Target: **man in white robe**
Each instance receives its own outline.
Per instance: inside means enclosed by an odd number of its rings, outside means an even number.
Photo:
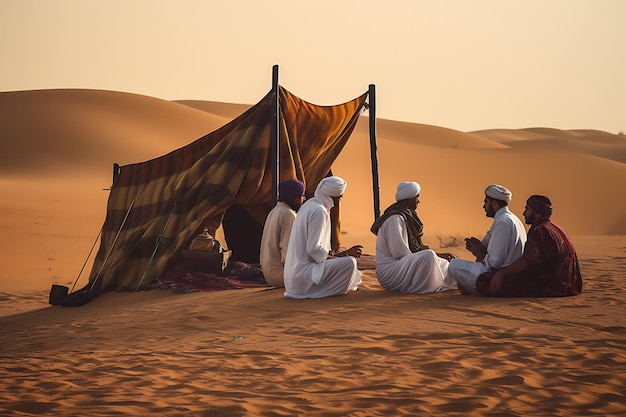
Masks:
[[[304,193],[306,188],[303,183],[296,179],[283,180],[279,184],[279,192],[278,201],[275,207],[269,212],[264,225],[260,249],[260,254],[259,258],[264,277],[268,285],[279,288],[284,288],[284,283],[283,270],[292,226],[295,220],[297,211],[301,206],[305,199]]]
[[[371,229],[373,233],[377,235],[376,244],[376,276],[382,287],[388,290],[422,294],[456,288],[456,281],[448,275],[449,260],[453,256],[449,254],[438,254],[422,243],[423,226],[416,212],[417,206],[420,202],[419,197],[421,187],[415,182],[402,182],[397,186],[396,202],[387,208],[381,217],[374,222]]]
[[[358,245],[332,256],[331,251],[331,231],[330,210],[342,196],[347,184],[342,178],[331,176],[321,180],[316,189],[314,197],[303,204],[298,213],[291,232],[284,271],[285,297],[298,299],[323,297],[346,294],[349,290],[355,290],[362,281],[355,257],[360,257],[363,248]]]
[[[482,241],[474,237],[466,238],[466,247],[476,258],[475,262],[459,259],[454,259],[450,262],[449,273],[457,281],[460,292],[477,295],[476,282],[479,276],[485,272],[497,270],[506,267],[522,256],[527,237],[526,231],[521,220],[509,210],[508,206],[513,195],[505,186],[493,184],[486,187],[483,208],[487,216],[494,219],[490,228]]]

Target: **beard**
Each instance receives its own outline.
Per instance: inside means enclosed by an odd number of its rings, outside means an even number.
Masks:
[[[301,206],[296,204],[292,201],[288,202],[285,202],[290,208],[296,212],[298,211]]]

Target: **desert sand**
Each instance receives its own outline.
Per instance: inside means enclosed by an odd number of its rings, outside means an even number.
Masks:
[[[626,416],[626,316],[624,282],[626,266],[626,136],[593,130],[565,130],[537,127],[460,132],[442,127],[385,120],[378,120],[378,153],[381,209],[392,203],[398,181],[418,181],[422,187],[419,215],[425,224],[426,242],[437,250],[469,235],[483,235],[491,223],[482,210],[483,187],[498,182],[513,190],[512,210],[521,216],[526,197],[536,193],[549,195],[556,209],[552,219],[571,234],[577,249],[585,286],[580,296],[556,299],[494,299],[463,296],[454,291],[420,295],[385,292],[378,284],[371,263],[375,241],[369,230],[374,215],[366,114],[333,169],[349,183],[342,204],[342,245],[364,244],[366,256],[360,261],[364,276],[360,289],[345,296],[314,300],[286,300],[278,289],[256,288],[182,294],[161,290],[133,293],[106,293],[85,306],[73,308],[48,305],[50,285],[85,286],[90,268],[88,255],[104,219],[113,163],[128,164],[154,158],[186,144],[232,120],[249,105],[193,101],[169,101],[127,93],[90,90],[45,90],[0,93],[0,362],[0,416],[54,415],[59,416],[138,416],[150,413],[161,416],[372,416],[405,415],[522,416]],[[470,260],[461,244],[444,249]]]

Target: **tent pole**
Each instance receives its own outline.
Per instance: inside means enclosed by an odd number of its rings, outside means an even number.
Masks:
[[[121,168],[119,164],[118,163],[114,163],[113,168],[113,178],[112,185],[115,181],[116,177],[119,175]],[[113,187],[113,185],[110,186],[112,187],[108,188],[103,188],[103,190],[105,190],[110,191]]]
[[[378,174],[377,144],[376,131],[376,92],[374,84],[369,84],[369,124],[370,146],[372,173],[373,196],[374,204],[374,219],[376,220],[380,215],[379,179]]]
[[[277,202],[278,198],[279,170],[280,158],[278,141],[279,139],[279,95],[278,72],[278,65],[273,65],[272,86],[272,91],[273,107],[271,131],[271,148],[270,146],[272,169],[272,200],[274,206]]]
[[[114,163],[113,170],[113,182],[114,182],[117,176],[120,172],[120,165],[118,163]]]

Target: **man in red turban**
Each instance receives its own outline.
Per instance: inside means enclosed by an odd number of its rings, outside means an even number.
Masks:
[[[576,252],[573,244],[562,228],[550,221],[553,209],[552,204],[548,197],[539,195],[532,195],[527,201],[523,214],[526,223],[531,225],[522,257],[508,266],[498,270],[485,273],[480,276],[476,283],[476,288],[479,294],[486,296],[513,297],[517,296],[528,297],[554,297],[576,295],[582,292],[582,280]]]

